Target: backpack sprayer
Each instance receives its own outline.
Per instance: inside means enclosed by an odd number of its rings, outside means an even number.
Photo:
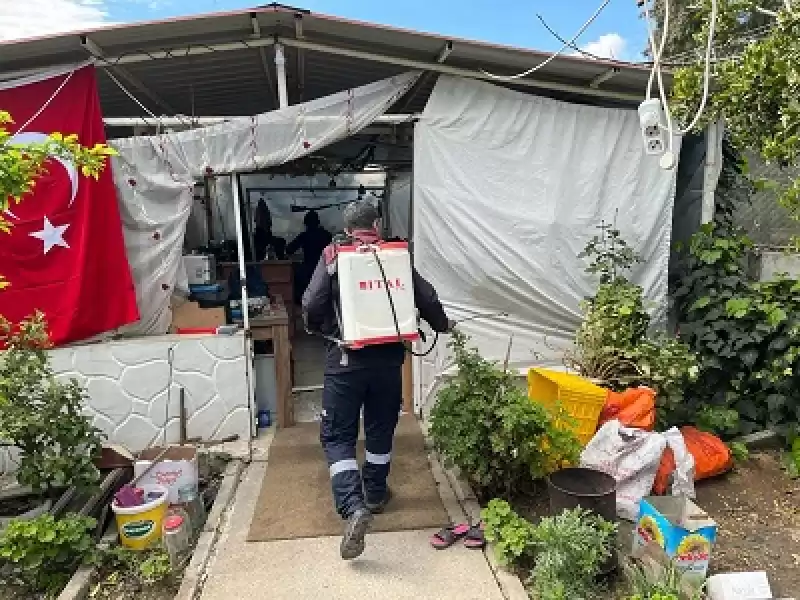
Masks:
[[[414,300],[413,273],[407,241],[378,241],[370,243],[351,240],[348,244],[335,245],[336,255],[329,265],[329,272],[338,276],[338,298],[334,300],[334,311],[339,327],[340,339],[315,332],[307,331],[319,335],[345,349],[357,350],[368,346],[388,343],[425,341],[425,335],[419,327],[418,314]],[[459,320],[456,324],[480,318],[507,316],[502,312],[487,314],[475,315]],[[432,344],[425,352],[419,353],[407,349],[413,356],[426,356],[432,352],[439,340],[437,331]],[[390,311],[385,311],[385,304],[379,300],[382,291],[388,300]],[[343,363],[347,359],[343,352]]]

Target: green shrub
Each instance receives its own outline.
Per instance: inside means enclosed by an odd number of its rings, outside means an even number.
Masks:
[[[800,397],[796,392],[800,383],[800,281],[781,277],[762,283],[752,282],[748,266],[755,253],[754,246],[741,227],[734,224],[732,215],[752,191],[752,183],[747,179],[745,162],[726,139],[725,158],[716,201],[715,221],[702,226],[682,252],[682,275],[674,292],[682,337],[699,357],[700,375],[688,394],[681,420],[696,420],[698,426],[721,435],[746,434],[769,426],[784,435],[789,443],[800,434]]]
[[[69,578],[76,567],[91,557],[95,549],[90,532],[97,522],[93,518],[69,515],[57,520],[49,513],[30,520],[13,520],[0,535],[0,581],[9,586],[21,586],[31,591],[52,593],[60,590]]]
[[[538,550],[534,567],[529,576],[528,585],[534,597],[543,600],[584,600],[595,596],[597,579],[603,565],[614,550],[613,545],[617,526],[581,508],[571,510],[566,510],[557,516],[544,518],[535,529],[534,538]]]
[[[58,488],[70,487],[89,488],[97,483],[100,475],[92,459],[100,452],[101,442],[99,432],[84,413],[85,390],[74,380],[64,382],[56,380],[46,352],[49,343],[46,323],[42,314],[37,314],[15,326],[0,317],[0,346],[8,347],[0,356],[0,439],[21,449],[20,464],[16,477],[21,484],[31,486],[36,493],[47,494]]]
[[[507,496],[530,485],[531,481],[542,478],[567,462],[574,462],[579,455],[580,446],[574,434],[568,428],[555,426],[557,421],[569,422],[567,415],[562,413],[552,414],[539,404],[532,402],[518,385],[513,374],[482,358],[476,349],[467,347],[467,336],[455,331],[450,342],[459,371],[439,393],[436,404],[432,411],[430,432],[435,448],[449,466],[455,465],[484,497]]]
[[[129,598],[128,591],[140,591],[144,588],[152,587],[166,589],[174,580],[175,573],[171,566],[170,557],[161,545],[142,551],[132,550],[119,545],[98,552],[96,560],[96,568],[91,594],[91,598]]]
[[[627,560],[624,564],[624,571],[630,593],[624,600],[700,600],[704,598],[702,585],[698,590],[683,581],[684,570],[680,569],[673,560],[667,561],[661,573],[657,577],[641,565],[631,560]]]
[[[481,511],[481,516],[485,529],[485,538],[492,544],[498,560],[502,565],[516,569],[522,569],[533,564],[535,545],[535,528],[532,523],[518,515],[505,500],[493,499],[488,504],[486,508]]]
[[[522,573],[532,597],[542,600],[585,600],[596,596],[596,579],[613,549],[616,525],[580,508],[566,510],[557,516],[544,518],[538,525],[534,525],[517,514],[505,500],[493,499],[481,515],[484,522],[486,539],[493,544],[498,560]]]

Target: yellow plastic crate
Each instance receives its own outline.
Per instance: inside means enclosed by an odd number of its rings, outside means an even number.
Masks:
[[[528,374],[528,395],[531,400],[537,402],[550,409],[556,408],[557,403],[561,405],[576,422],[577,427],[572,427],[582,446],[587,444],[595,434],[599,418],[607,397],[607,390],[577,375],[539,368],[531,368]]]

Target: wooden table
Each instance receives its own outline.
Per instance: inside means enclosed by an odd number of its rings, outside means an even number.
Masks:
[[[276,388],[277,396],[276,400],[277,410],[276,420],[279,427],[289,427],[294,425],[294,415],[292,397],[291,343],[289,337],[289,319],[286,309],[279,297],[275,306],[267,313],[251,317],[249,321],[251,336],[254,341],[272,341],[274,349],[276,378]]]
[[[267,285],[270,295],[282,297],[289,319],[288,327],[290,339],[294,337],[295,327],[294,319],[295,315],[294,280],[294,262],[290,260],[269,260],[271,261],[246,262],[247,266],[257,265],[264,281]],[[226,282],[232,271],[238,271],[240,264],[233,262],[219,262],[218,267],[219,276]]]

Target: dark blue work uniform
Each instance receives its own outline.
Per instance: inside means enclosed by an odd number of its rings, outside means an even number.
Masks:
[[[393,437],[402,403],[402,368],[406,350],[400,342],[370,346],[357,350],[346,349],[346,359],[342,361],[342,350],[334,343],[328,341],[324,381],[320,438],[328,463],[336,509],[343,518],[349,518],[356,509],[365,507],[366,503],[377,504],[384,499],[387,489],[386,481],[390,468]],[[318,263],[302,301],[303,313],[308,328],[336,338],[340,335],[333,302],[338,298],[338,278],[329,270],[325,252]],[[420,315],[435,331],[444,332],[448,330],[448,320],[433,286],[413,270],[413,279],[415,303]],[[366,459],[361,471],[356,458],[356,448],[362,407],[366,445]]]

